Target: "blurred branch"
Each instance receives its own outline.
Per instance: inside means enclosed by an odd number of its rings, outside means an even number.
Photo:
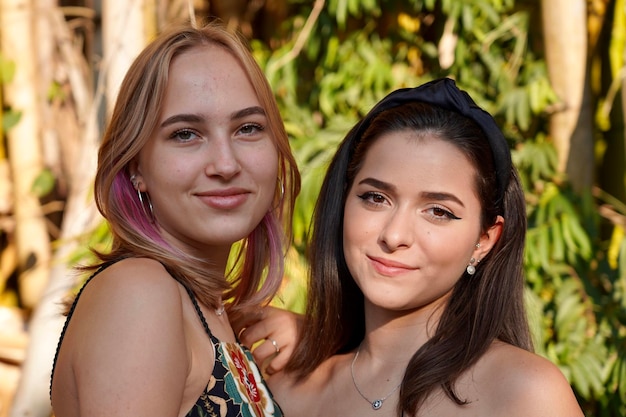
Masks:
[[[273,73],[293,60],[299,55],[306,41],[309,37],[316,22],[325,4],[325,0],[316,0],[312,10],[297,38],[293,48],[286,54],[272,64],[268,65],[268,73]]]

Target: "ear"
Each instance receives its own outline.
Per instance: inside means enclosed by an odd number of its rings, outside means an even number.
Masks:
[[[478,243],[474,252],[473,257],[480,261],[488,254],[495,245],[499,239],[502,233],[504,225],[504,218],[501,216],[497,216],[496,220],[493,225],[488,228],[480,237]]]
[[[147,192],[147,188],[144,180],[141,174],[141,171],[137,162],[134,160],[128,165],[128,171],[130,175],[130,179],[134,189],[141,192]]]

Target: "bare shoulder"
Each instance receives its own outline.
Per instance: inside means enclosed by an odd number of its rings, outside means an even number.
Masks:
[[[71,319],[59,353],[53,388],[58,387],[53,395],[56,405],[70,403],[77,407],[76,393],[80,385],[80,408],[88,415],[140,415],[142,411],[154,415],[178,415],[190,364],[189,351],[185,335],[181,287],[158,262],[147,259],[127,259],[118,262],[105,269],[85,287]],[[166,362],[162,358],[176,358]],[[107,400],[111,398],[116,398],[115,403]]]
[[[324,362],[313,372],[304,378],[298,378],[293,374],[282,371],[272,375],[267,381],[277,402],[281,407],[286,416],[295,417],[307,417],[320,415],[327,390],[331,383],[336,371],[341,368],[341,363],[343,355],[337,355],[328,359]]]
[[[483,398],[490,409],[496,411],[490,415],[499,415],[533,417],[575,417],[583,415],[569,383],[559,368],[547,359],[538,355],[508,344],[496,341],[474,368],[474,375],[480,383]]]
[[[90,304],[101,300],[105,308],[112,303],[116,306],[122,308],[124,303],[131,303],[137,307],[142,303],[144,308],[150,308],[149,303],[170,303],[180,299],[179,292],[180,286],[159,262],[145,258],[129,258],[118,262],[106,268],[87,285],[81,298],[80,304]],[[83,302],[82,298],[89,299],[89,302]]]
[[[105,269],[86,286],[76,309],[76,317],[71,319],[85,325],[83,331],[89,332],[92,337],[94,332],[100,337],[113,337],[114,339],[122,333],[146,335],[151,330],[150,337],[159,339],[165,332],[178,332],[183,323],[182,287],[166,270],[159,262],[145,258],[130,258],[118,262]],[[159,333],[158,329],[167,330]]]
[[[76,308],[71,324],[79,331],[85,332],[92,336],[115,338],[124,332],[142,333],[153,327],[171,328],[180,326],[182,318],[181,287],[158,261],[142,258],[130,258],[118,262],[105,269],[86,286]],[[153,337],[158,336],[159,332],[154,332]]]
[[[167,290],[176,287],[176,282],[161,263],[152,259],[146,258],[128,258],[115,263],[103,270],[91,285],[99,285],[113,289],[117,288],[132,291],[135,289],[145,289],[146,286],[156,290],[160,288]]]

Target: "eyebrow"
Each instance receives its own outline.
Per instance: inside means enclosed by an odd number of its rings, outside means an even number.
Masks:
[[[160,127],[163,128],[168,126],[179,122],[196,123],[202,122],[205,118],[203,116],[196,114],[177,114],[167,118],[161,123]],[[265,116],[266,114],[265,110],[259,106],[254,106],[246,108],[231,113],[230,118],[232,120],[240,119],[252,115],[261,115]]]
[[[432,200],[441,201],[451,201],[456,203],[463,207],[465,207],[461,200],[454,195],[454,194],[442,192],[422,192],[421,195],[423,198]]]
[[[251,115],[259,115],[266,116],[266,112],[265,111],[262,107],[258,106],[252,106],[235,112],[231,114],[231,119],[237,119],[245,117]]]
[[[396,187],[395,186],[391,184],[374,178],[368,177],[360,181],[359,184],[363,184],[372,186],[380,189],[384,191],[395,191]]]
[[[203,119],[202,117],[196,114],[178,114],[170,117],[166,119],[161,123],[160,127],[163,128],[176,123],[181,122],[197,123],[202,121]]]
[[[457,197],[453,194],[444,192],[425,191],[420,193],[420,196],[425,199],[439,201],[451,201],[456,203],[463,207],[465,207],[462,201]],[[372,186],[384,191],[391,192],[396,191],[396,187],[392,184],[373,178],[369,177],[360,181],[359,184],[364,184]]]

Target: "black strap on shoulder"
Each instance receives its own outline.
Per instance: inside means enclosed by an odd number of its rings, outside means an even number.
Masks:
[[[52,391],[52,382],[60,348],[65,335],[66,331],[79,299],[85,288],[89,282],[104,270],[113,264],[121,260],[122,259],[116,259],[118,260],[109,261],[101,265],[85,282],[76,296],[69,311],[59,339],[54,357],[50,381],[50,387],[49,394],[51,399]],[[163,265],[169,274],[184,287],[190,298],[200,320],[208,336],[211,338],[212,334],[204,315],[202,312],[195,296],[191,289],[177,278],[165,265]]]
[[[76,296],[68,312],[67,317],[58,342],[54,357],[52,369],[51,373],[49,394],[51,399],[52,389],[52,382],[60,348],[66,332],[70,320],[73,314],[76,307],[78,301],[85,288],[90,281],[100,273],[107,268],[122,259],[118,259],[103,263],[85,282]]]
[[[188,294],[193,304],[199,318],[207,334],[211,339],[212,335],[205,317],[201,310],[196,297],[192,290],[183,282],[177,277],[177,274],[170,270],[166,264],[162,264],[168,273],[181,285],[182,285]]]
[[[193,304],[202,324],[208,336],[211,337],[212,335],[205,317],[201,310],[196,298],[193,292],[186,285],[179,281],[178,282],[184,287],[188,294]]]

